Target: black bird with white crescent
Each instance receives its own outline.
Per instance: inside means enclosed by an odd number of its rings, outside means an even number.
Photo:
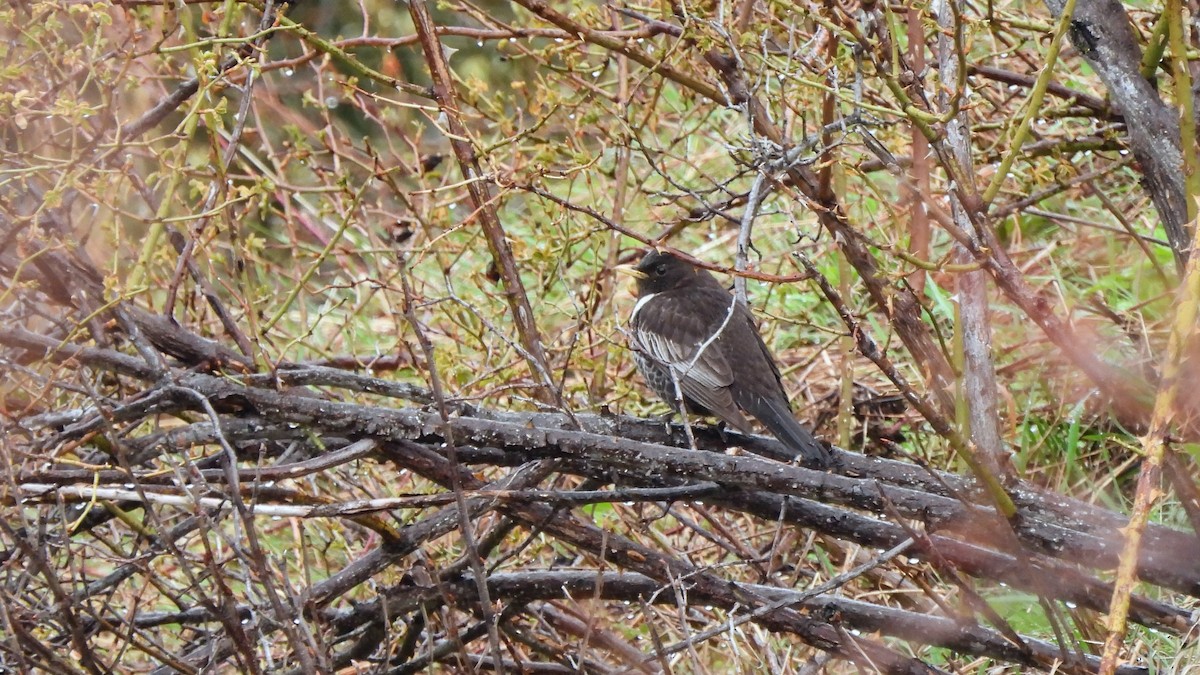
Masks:
[[[758,332],[748,309],[707,271],[671,254],[652,250],[637,266],[622,266],[617,269],[636,278],[638,298],[629,321],[632,348],[639,371],[657,395],[677,410],[680,393],[688,411],[701,416],[715,416],[744,434],[752,430],[745,413],[760,421],[777,439],[811,465],[826,466],[831,462],[828,449],[794,418],[776,363]]]

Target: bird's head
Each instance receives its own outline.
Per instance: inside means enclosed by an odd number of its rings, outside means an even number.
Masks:
[[[618,266],[615,270],[635,278],[639,297],[676,289],[691,285],[704,285],[717,283],[707,271],[697,267],[685,260],[665,252],[651,251],[635,266],[626,265]]]

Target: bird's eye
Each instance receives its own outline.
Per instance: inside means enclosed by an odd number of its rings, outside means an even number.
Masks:
[[[655,267],[654,273],[658,276],[664,276],[667,271],[667,266],[664,264],[660,264]]]

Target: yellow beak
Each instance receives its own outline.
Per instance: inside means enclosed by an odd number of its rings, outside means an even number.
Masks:
[[[643,279],[647,278],[647,275],[632,265],[619,265],[613,268],[616,272],[638,279]]]

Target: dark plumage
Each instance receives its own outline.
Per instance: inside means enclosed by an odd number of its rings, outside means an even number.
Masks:
[[[745,434],[751,430],[744,412],[759,420],[778,440],[812,464],[827,466],[830,452],[812,434],[794,419],[777,365],[756,329],[749,311],[708,272],[670,254],[652,251],[635,267],[625,266],[620,270],[637,278],[638,300],[629,321],[637,366],[651,388],[665,401],[677,409],[676,377],[688,410],[697,414],[715,416]]]

